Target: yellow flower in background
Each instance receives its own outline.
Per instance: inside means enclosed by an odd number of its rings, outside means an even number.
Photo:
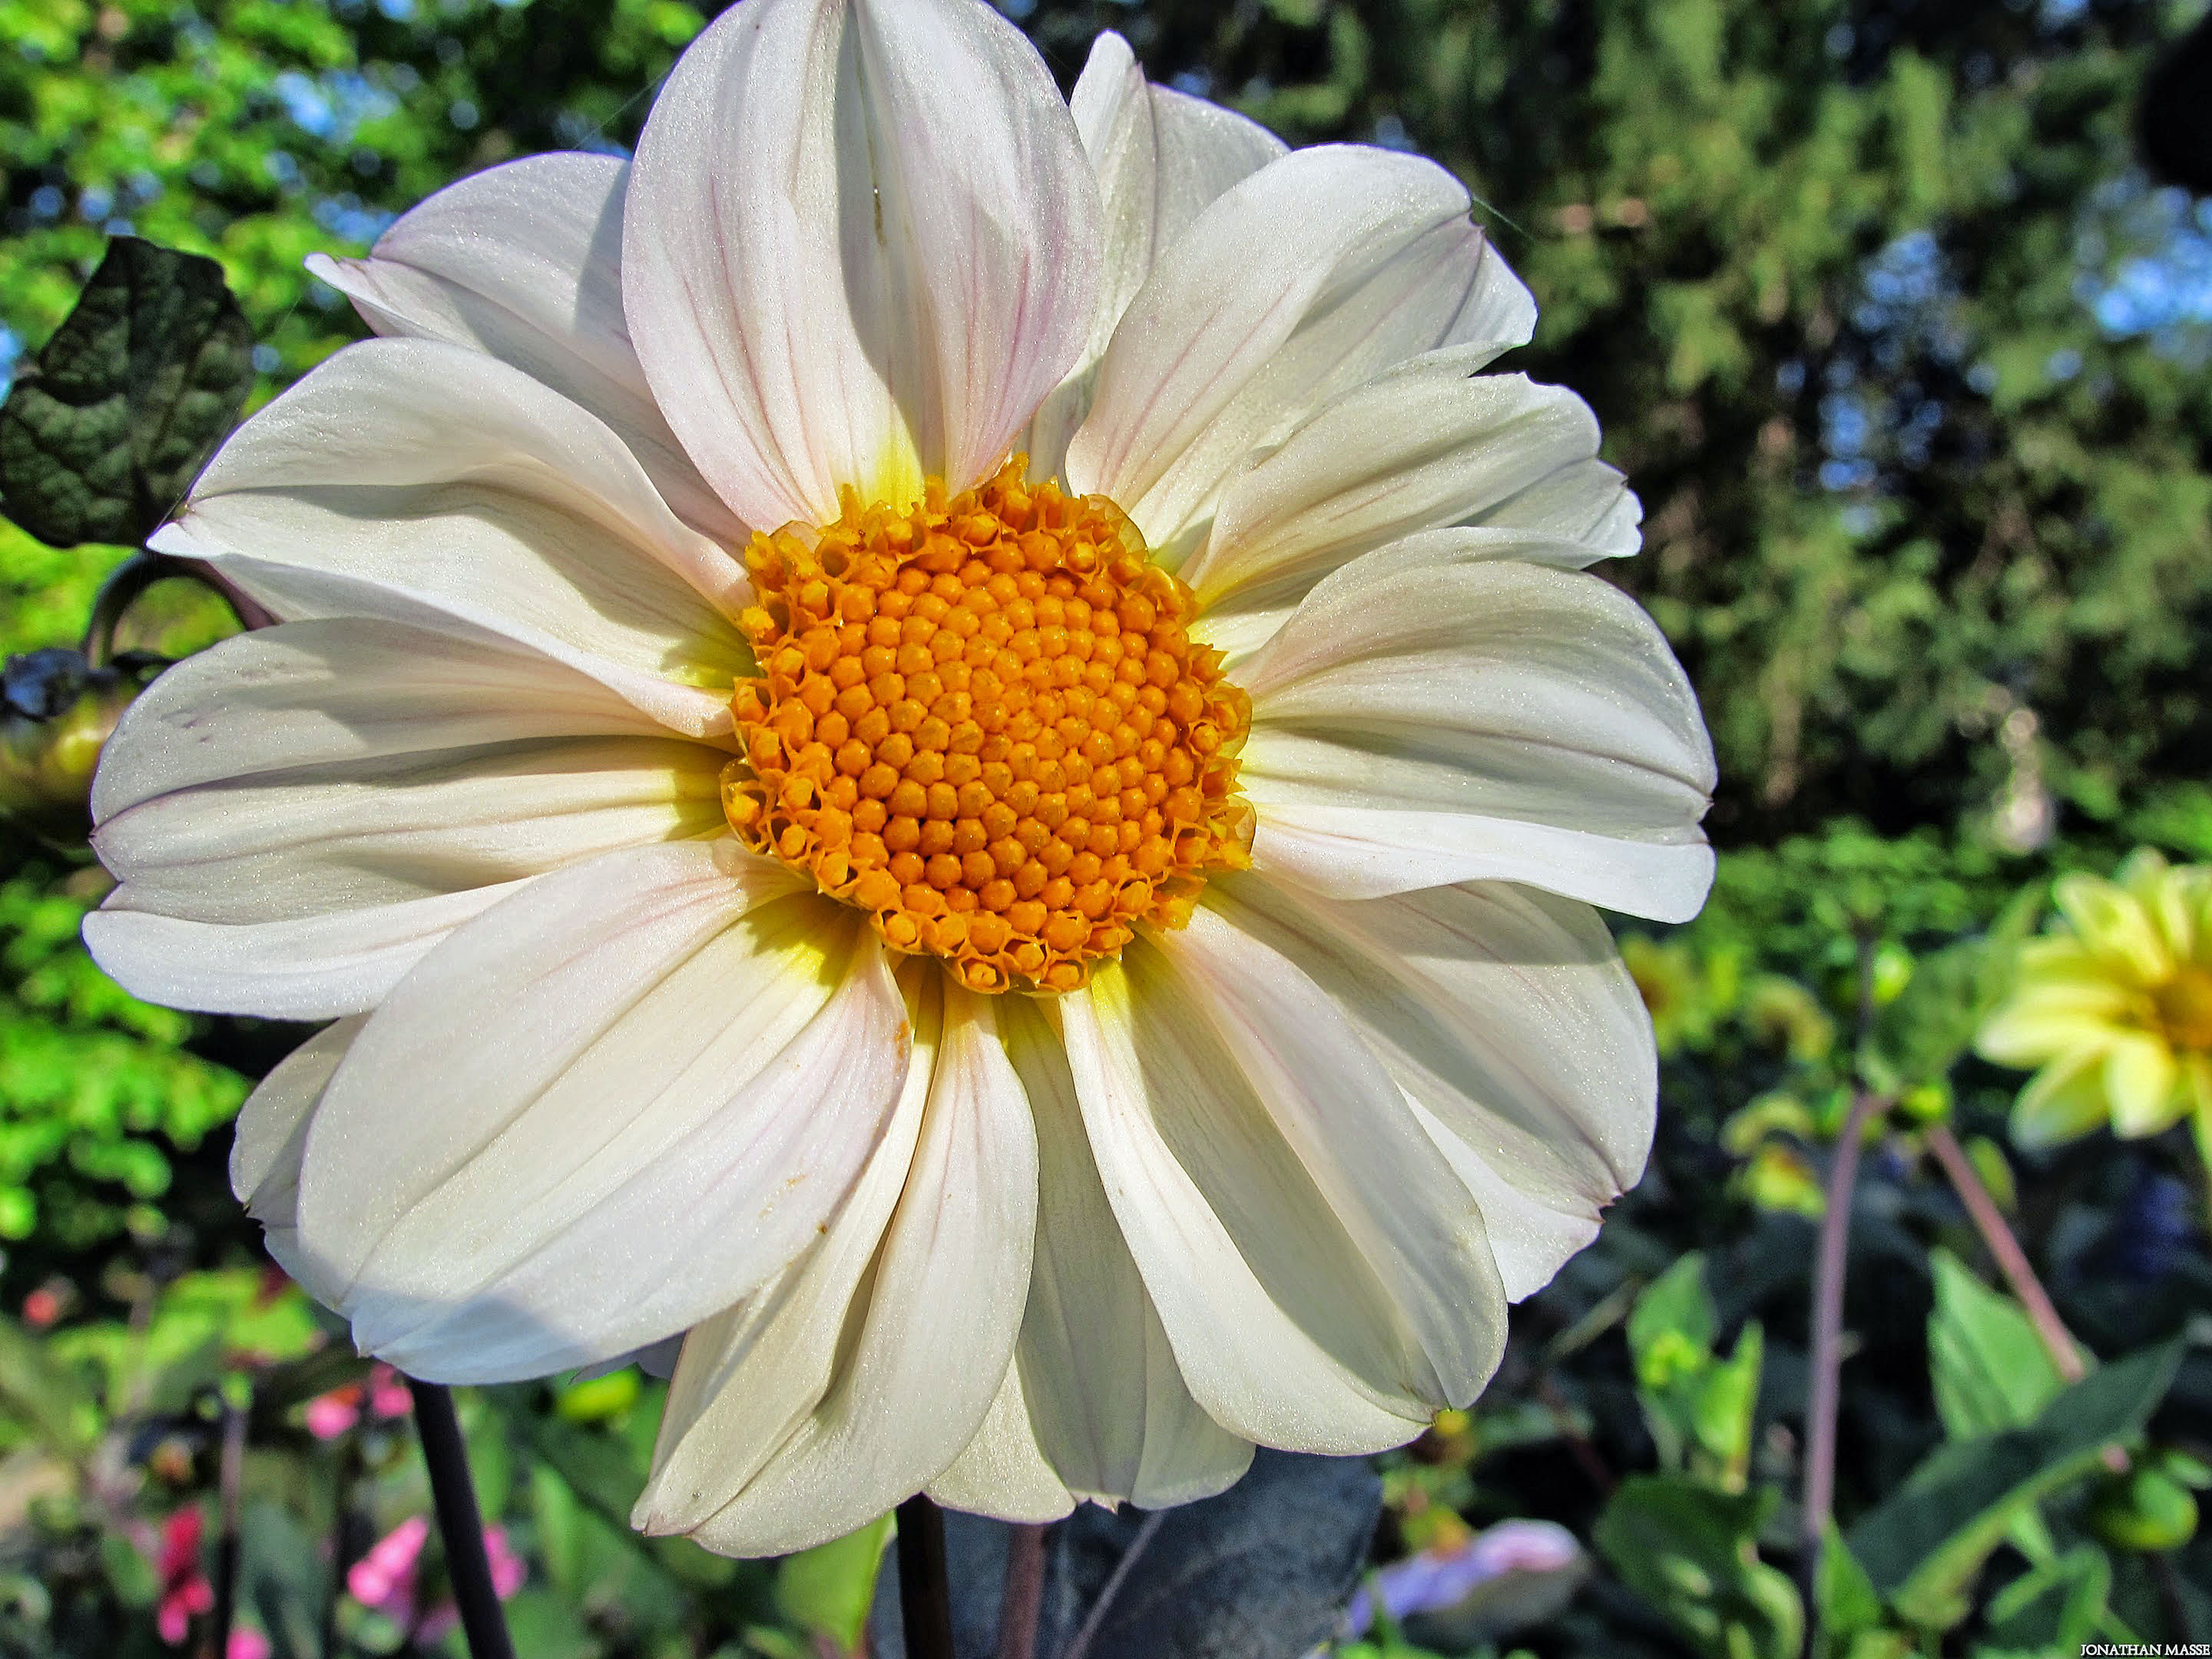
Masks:
[[[1978,1051],[1990,1060],[2037,1071],[2016,1103],[2011,1130],[2017,1143],[2032,1147],[2073,1139],[2106,1124],[2125,1139],[2151,1135],[2193,1116],[2201,1144],[2212,1140],[2212,866],[2172,866],[2158,853],[2144,848],[2130,856],[2111,880],[2084,874],[2065,876],[2055,886],[2059,915],[2044,935],[2024,947],[2014,989],[1978,1034]]]

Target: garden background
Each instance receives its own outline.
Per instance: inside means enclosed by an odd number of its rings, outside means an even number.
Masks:
[[[1522,1309],[1498,1382],[1382,1468],[1379,1525],[1366,1484],[1323,1481],[1328,1503],[1230,1505],[1174,1553],[1218,1593],[1107,1620],[1096,1654],[1290,1654],[1236,1596],[1276,1594],[1330,1629],[1354,1563],[1387,1570],[1366,1651],[1783,1659],[1818,1609],[1825,1655],[2071,1655],[2085,1639],[2212,1640],[2212,1547],[2191,1532],[2212,1436],[2212,1289],[2203,1169],[2185,1131],[2029,1152],[2005,1133],[2020,1075],[1972,1059],[1969,1042],[2057,873],[2112,871],[2131,848],[2212,861],[2212,209],[2184,189],[2212,77],[2184,56],[2142,121],[2145,83],[2202,5],[2084,0],[1004,0],[1066,84],[1101,27],[1123,31],[1153,77],[1234,105],[1297,143],[1340,138],[1419,149],[1456,171],[1543,310],[1535,343],[1510,365],[1582,392],[1646,505],[1645,552],[1609,572],[1652,609],[1697,683],[1720,757],[1718,887],[1697,923],[1626,938],[1667,1057],[1652,1168],[1589,1249]],[[40,769],[59,731],[27,694],[0,719],[0,1656],[202,1651],[225,1559],[237,1562],[234,1658],[460,1650],[446,1623],[406,1403],[271,1267],[227,1188],[228,1119],[300,1029],[153,1009],[104,980],[76,939],[105,881],[71,839],[75,800]],[[527,152],[632,143],[656,82],[714,8],[657,0],[0,0],[0,378],[47,340],[115,234],[216,256],[254,330],[257,404],[362,330],[302,256],[362,251],[394,215],[462,173]],[[633,1373],[465,1393],[460,1402],[520,1650],[533,1658],[838,1654],[856,1640],[880,1532],[783,1565],[727,1563],[623,1524],[653,1437],[659,1385]],[[1849,1544],[1809,1575],[1800,1510],[1814,1242],[1838,1132],[1856,1097],[1880,1099],[1853,1210],[1835,1511]],[[52,548],[0,523],[0,648],[74,646],[119,546]],[[1941,1165],[1956,1146],[2097,1366],[2069,1391]],[[131,605],[118,645],[174,658],[234,626],[219,599],[172,580]],[[1358,1540],[1337,1566],[1331,1549],[1296,1513],[1319,1504]]]

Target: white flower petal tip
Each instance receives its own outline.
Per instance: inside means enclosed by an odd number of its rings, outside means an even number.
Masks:
[[[790,1285],[710,1324],[687,1343],[638,1519],[648,1532],[685,1532],[719,1553],[751,1556],[787,1553],[848,1532],[945,1475],[975,1442],[1002,1395],[1025,1298],[1036,1215],[1036,1141],[1021,1085],[996,1034],[995,998],[975,997],[936,975],[916,975],[916,1052],[901,1115],[848,1207]],[[1037,1507],[1038,1471],[1030,1466],[979,1470],[999,1486],[1020,1480],[1018,1507]]]
[[[1089,411],[1097,364],[1125,311],[1164,251],[1174,246],[1203,210],[1231,187],[1287,152],[1285,144],[1256,124],[1217,105],[1147,82],[1125,39],[1109,30],[1098,35],[1069,101],[1079,137],[1097,179],[1102,216],[1102,277],[1088,339],[1080,360],[1035,415],[1023,443],[1034,477],[1055,477],[1062,468],[1068,441]]]
[[[1210,611],[1234,594],[1242,604],[1297,598],[1318,578],[1357,556],[1417,532],[1478,523],[1566,470],[1593,461],[1601,439],[1596,419],[1579,397],[1517,375],[1481,375],[1485,349],[1461,347],[1424,355],[1338,398],[1229,488],[1204,549],[1182,573]],[[1607,556],[1608,549],[1583,544],[1576,554],[1546,547],[1540,535],[1522,532],[1539,562],[1582,565]]]
[[[702,1320],[775,1278],[816,1239],[873,1152],[906,1073],[911,1030],[880,948],[852,913],[799,890],[787,870],[721,844],[693,842],[611,854],[547,877],[455,933],[413,969],[363,1027],[318,1108],[302,1159],[298,1216],[302,1243],[346,1288],[336,1300],[362,1348],[437,1381],[474,1382],[542,1375],[648,1345]]]
[[[389,622],[356,617],[288,623],[232,638],[168,671],[132,704],[106,746],[93,793],[96,850],[120,884],[83,926],[88,948],[118,982],[171,1006],[273,1018],[322,1019],[373,1008],[419,958],[455,927],[542,874],[605,851],[719,830],[720,749],[681,741],[597,681],[533,653]]]
[[[606,155],[559,154],[524,158],[473,173],[428,198],[391,225],[363,259],[309,255],[307,270],[350,299],[363,319],[379,335],[441,341],[481,351],[525,372],[594,413],[620,435],[681,517],[725,542],[743,541],[744,529],[698,476],[656,405],[629,339],[622,307],[620,259],[627,164]]]
[[[841,487],[896,502],[916,498],[925,473],[959,489],[985,476],[1082,351],[1099,289],[1098,191],[1071,117],[1036,52],[1011,23],[973,0],[744,0],[719,18],[678,60],[641,137],[628,196],[622,273],[628,325],[648,380],[698,467],[739,518],[761,527],[836,519]]]
[[[202,473],[179,520],[157,533],[160,550],[207,559],[282,617],[374,617],[523,647],[579,669],[681,735],[705,738],[730,731],[726,687],[752,660],[733,621],[751,593],[740,562],[672,514],[635,459],[603,422],[514,368],[465,348],[426,340],[370,340],[343,349],[239,428]]]
[[[1503,1300],[1474,1205],[1363,1048],[1334,1020],[1297,1032],[1280,1003],[1253,1014],[1227,1006],[1203,981],[1149,950],[1133,951],[1058,1005],[1075,1092],[1110,1203],[1191,1393],[1206,1413],[1238,1437],[1295,1449],[1346,1454],[1402,1444],[1455,1395],[1473,1397],[1503,1344]],[[1413,1160],[1399,1172],[1416,1190],[1408,1213],[1456,1218],[1457,1237],[1426,1265],[1389,1259],[1358,1172],[1313,1145],[1297,1072],[1395,1105],[1388,1142]],[[1402,1277],[1407,1269],[1455,1279],[1461,1295],[1449,1318],[1434,1320],[1427,1293]],[[1318,1009],[1291,969],[1282,986],[1302,1015]]]
[[[1603,922],[1589,906],[1502,881],[1431,888],[1374,900],[1330,899],[1254,874],[1220,880],[1209,892],[1206,904],[1291,962],[1324,991],[1389,1074],[1477,1203],[1508,1300],[1533,1294],[1595,1235],[1603,1207],[1641,1178],[1656,1120],[1657,1060],[1649,1017]]]
[[[1711,750],[1693,691],[1656,625],[1626,594],[1590,575],[1518,562],[1457,560],[1447,546],[1413,561],[1383,548],[1340,568],[1316,586],[1280,630],[1237,668],[1255,708],[1239,781],[1259,813],[1253,854],[1259,868],[1339,897],[1370,897],[1475,879],[1520,881],[1629,914],[1678,921],[1697,914],[1711,884],[1714,859],[1699,828],[1717,778]]]
[[[1153,545],[1180,551],[1201,528],[1238,466],[1280,442],[1319,406],[1409,357],[1451,345],[1484,346],[1492,356],[1526,341],[1534,328],[1534,304],[1472,222],[1466,189],[1435,163],[1402,154],[1346,145],[1297,150],[1252,173],[1207,205],[1172,246],[1160,251],[1101,360],[1090,415],[1068,447],[1067,476],[1079,489],[1104,492],[1124,506]]]

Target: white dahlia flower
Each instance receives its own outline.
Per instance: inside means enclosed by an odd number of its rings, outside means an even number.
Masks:
[[[1167,1505],[1234,1482],[1258,1443],[1337,1454],[1393,1446],[1479,1392],[1500,1356],[1506,1303],[1543,1285],[1644,1163],[1656,1093],[1650,1025],[1593,906],[1680,920],[1703,900],[1711,755],[1690,686],[1648,617],[1584,566],[1635,550],[1639,514],[1577,398],[1486,367],[1531,335],[1534,303],[1471,222],[1468,191],[1430,161],[1371,148],[1285,148],[1237,114],[1146,82],[1119,37],[1102,35],[1068,104],[1017,30],[971,0],[743,0],[684,54],[631,161],[550,155],[468,178],[398,221],[367,259],[314,262],[384,337],[342,351],[238,430],[157,544],[208,562],[283,620],[172,669],[130,711],[97,778],[98,851],[121,884],[85,930],[100,963],[137,994],[185,1007],[332,1023],[277,1069],[243,1109],[233,1172],[279,1261],[350,1322],[359,1346],[422,1376],[465,1383],[539,1376],[682,1340],[640,1525],[743,1554],[785,1551],[850,1530],[920,1490],[957,1508],[1036,1520],[1086,1498]]]

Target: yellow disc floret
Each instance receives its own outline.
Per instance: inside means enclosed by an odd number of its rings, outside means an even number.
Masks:
[[[755,536],[746,556],[759,599],[742,618],[763,673],[738,685],[732,702],[745,756],[724,773],[725,811],[744,843],[811,874],[823,891],[865,910],[894,950],[940,956],[971,989],[1066,991],[1084,984],[1092,963],[1121,950],[1139,921],[1180,926],[1209,872],[1247,864],[1253,816],[1234,787],[1250,702],[1220,675],[1220,654],[1189,639],[1190,592],[1149,561],[1140,534],[1111,501],[1026,481],[1018,455],[988,482],[953,497],[934,479],[911,511],[848,501],[836,525]]]

